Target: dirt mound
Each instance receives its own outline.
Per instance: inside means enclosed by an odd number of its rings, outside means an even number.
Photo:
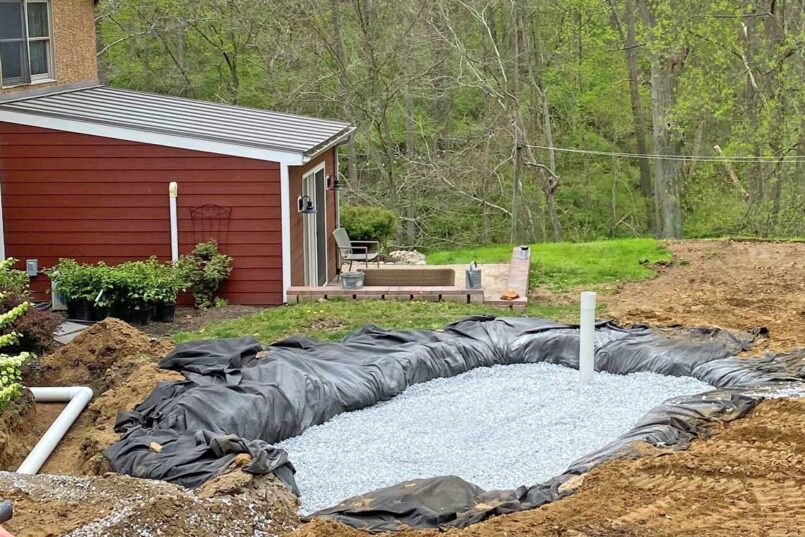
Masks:
[[[524,537],[529,536],[627,536],[675,537],[682,535],[706,535],[710,537],[745,535],[801,535],[805,522],[805,399],[794,400],[776,399],[764,401],[746,418],[732,422],[708,440],[695,441],[687,452],[675,452],[647,447],[641,459],[614,461],[599,467],[584,476],[577,491],[569,497],[535,510],[497,517],[461,530],[449,530],[446,535],[455,537],[492,536]],[[296,537],[359,537],[367,534],[332,522],[314,521],[299,528],[292,535]],[[395,537],[421,537],[436,533],[410,530],[395,534]]]
[[[142,362],[141,357],[161,357],[171,350],[172,344],[164,340],[154,339],[124,322],[114,318],[108,318],[91,326],[76,337],[72,342],[41,358],[34,366],[33,375],[37,381],[43,385],[65,386],[70,385],[89,385],[97,394],[117,384],[120,377],[128,374]]]
[[[20,463],[38,440],[35,433],[31,430],[30,423],[35,416],[36,410],[32,395],[27,390],[22,396],[9,402],[5,409],[0,414],[0,468],[12,467]]]
[[[614,294],[600,296],[609,314],[622,323],[645,322],[656,325],[714,326],[741,331],[751,331],[760,327],[769,328],[768,348],[774,351],[783,351],[805,346],[805,243],[781,243],[750,241],[701,241],[669,241],[667,245],[674,255],[674,263],[669,267],[660,269],[658,277],[650,281],[626,283]]]
[[[88,328],[67,345],[35,362],[27,372],[24,380],[27,385],[54,386],[87,385],[93,388],[95,396],[43,467],[42,472],[78,475],[103,473],[107,468],[101,452],[119,438],[113,429],[117,411],[130,409],[144,400],[159,382],[167,380],[183,380],[182,376],[176,373],[158,369],[156,364],[174,345],[168,341],[154,339],[122,321],[111,317]],[[9,435],[7,445],[14,446],[13,453],[0,467],[7,469],[15,468],[60,412],[64,405],[56,404],[40,404],[35,406],[35,417],[28,422],[27,432]]]
[[[286,532],[298,523],[296,498],[273,476],[253,477],[238,470],[217,479],[229,478],[231,485],[217,489],[215,494],[205,495],[163,482],[137,479],[109,473],[101,477],[83,478],[49,475],[23,476],[0,472],[0,497],[14,501],[15,511],[13,519],[4,526],[18,537],[71,534],[76,537],[150,535],[192,536],[213,535],[217,536],[276,535]]]

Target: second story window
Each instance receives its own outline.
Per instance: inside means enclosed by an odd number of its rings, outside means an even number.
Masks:
[[[0,72],[3,86],[28,83],[32,81],[53,78],[52,33],[51,29],[50,0],[0,0]]]

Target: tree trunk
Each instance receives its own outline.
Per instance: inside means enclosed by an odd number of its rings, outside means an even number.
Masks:
[[[682,231],[679,182],[682,170],[682,159],[673,158],[681,156],[681,145],[678,135],[674,131],[671,115],[675,101],[675,67],[681,67],[684,57],[675,57],[668,49],[650,51],[651,75],[651,101],[653,149],[655,155],[664,155],[672,158],[654,158],[654,191],[657,198],[659,212],[658,219],[659,236],[663,238],[681,238]],[[649,34],[649,42],[653,41],[656,21],[647,0],[638,0],[638,5]]]
[[[657,54],[653,54],[651,61],[651,83],[653,135],[654,151],[655,155],[679,156],[681,147],[676,135],[673,131],[673,125],[670,119],[670,113],[672,109],[674,88],[672,71]],[[655,186],[661,218],[659,231],[662,238],[681,238],[682,234],[678,182],[682,167],[682,161],[664,158],[654,159]]]
[[[634,135],[637,152],[642,155],[648,154],[639,84],[638,53],[636,34],[635,7],[634,0],[625,0],[625,13],[626,29],[624,43],[626,50],[627,69],[629,81],[630,97],[634,127]],[[640,158],[638,162],[640,174],[641,191],[646,200],[646,205],[649,228],[656,231],[657,223],[654,217],[655,211],[655,202],[651,176],[650,164],[648,159]]]

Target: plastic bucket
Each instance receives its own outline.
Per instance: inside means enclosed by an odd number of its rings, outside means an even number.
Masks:
[[[364,282],[364,272],[343,272],[341,275],[341,280],[342,288],[347,289],[362,289]]]

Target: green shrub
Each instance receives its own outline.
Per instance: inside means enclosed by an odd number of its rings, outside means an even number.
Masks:
[[[94,265],[81,264],[72,259],[60,259],[58,263],[50,269],[44,271],[51,281],[58,283],[59,290],[67,300],[84,300],[94,301],[101,291],[105,291],[110,286],[109,277],[109,267],[102,262]]]
[[[27,351],[14,354],[0,353],[0,410],[4,409],[9,401],[21,395],[23,388],[21,384],[21,368],[31,355]],[[13,330],[13,325],[21,319],[30,308],[30,304],[27,300],[8,308],[3,307],[0,313],[0,349],[8,347],[17,343],[19,334]],[[15,289],[19,288],[20,280],[11,267],[15,260],[9,258],[0,262],[0,282]],[[7,296],[8,292],[0,292],[0,302]],[[27,277],[22,287],[27,288]]]
[[[80,264],[71,259],[60,259],[58,264],[45,272],[54,282],[58,282],[59,288],[67,300],[88,300],[103,308],[113,308],[139,306],[155,302],[174,303],[177,295],[183,284],[179,272],[172,264],[162,263],[154,256],[145,261],[128,261],[115,266],[109,266],[102,262],[92,265]]]
[[[16,319],[9,328],[18,336],[8,351],[14,353],[30,352],[39,353],[45,352],[50,349],[53,343],[53,333],[62,320],[61,316],[52,312],[38,310],[34,308],[26,307],[25,312]],[[10,258],[0,262],[0,312],[8,312],[29,301],[30,296],[28,275],[23,271],[10,268],[17,260]]]
[[[395,237],[397,220],[393,212],[379,207],[363,206],[343,207],[341,215],[341,222],[351,240],[362,240],[379,241],[384,247]]]
[[[196,307],[204,309],[208,308],[214,304],[214,300],[220,286],[230,275],[232,258],[219,252],[216,240],[211,240],[207,242],[197,244],[192,253],[181,257],[177,266],[184,288],[192,290]]]

